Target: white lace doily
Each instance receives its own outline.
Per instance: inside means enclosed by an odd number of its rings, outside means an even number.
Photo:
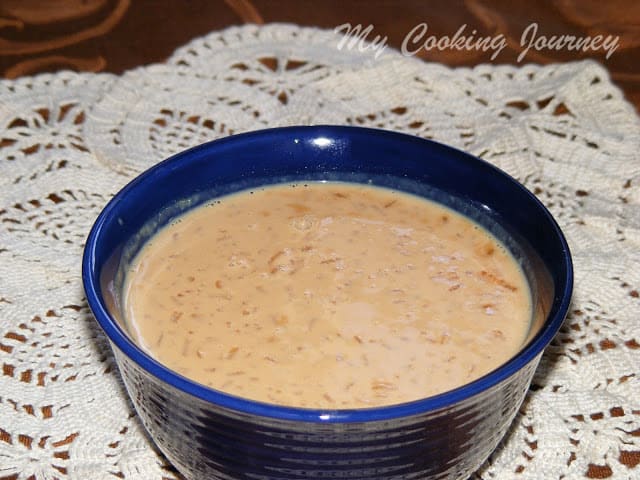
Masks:
[[[388,51],[376,59],[372,53],[336,49],[339,39],[333,32],[287,25],[235,27],[203,37],[178,50],[166,63],[137,69],[122,75],[60,73],[0,82],[0,479],[179,479],[146,436],[125,394],[108,344],[88,309],[81,284],[80,267],[83,242],[95,218],[108,199],[136,173],[175,152],[207,140],[239,132],[280,125],[329,123],[383,127],[435,139],[464,149],[500,166],[525,184],[552,210],[568,238],[575,262],[576,282],[572,310],[560,334],[546,351],[532,387],[508,437],[473,479],[640,478],[640,121],[602,67],[593,62],[515,67],[485,65],[470,69],[450,69]]]

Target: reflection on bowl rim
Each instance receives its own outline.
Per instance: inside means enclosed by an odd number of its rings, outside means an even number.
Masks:
[[[426,398],[393,405],[350,409],[320,409],[295,407],[265,403],[236,396],[195,382],[166,367],[141,349],[135,343],[99,301],[103,293],[96,291],[97,282],[90,281],[95,268],[95,239],[100,235],[101,229],[120,199],[141,182],[145,181],[166,164],[201,149],[211,148],[211,144],[223,145],[228,142],[238,142],[264,133],[300,129],[348,129],[417,138],[400,132],[344,126],[314,126],[310,127],[282,127],[255,131],[234,135],[196,146],[176,154],[148,169],[132,180],[109,201],[96,220],[88,236],[82,262],[82,277],[89,306],[111,342],[126,355],[153,376],[179,390],[217,406],[246,414],[283,420],[319,423],[351,423],[381,421],[408,417],[444,409],[493,388],[513,375],[540,355],[555,335],[563,322],[570,303],[573,284],[573,269],[569,248],[563,233],[552,215],[536,197],[521,184],[503,171],[483,160],[453,147],[430,140],[422,140],[445,147],[458,154],[473,158],[517,186],[545,215],[564,254],[566,281],[563,292],[555,292],[552,308],[539,332],[512,358],[484,376],[454,389]]]

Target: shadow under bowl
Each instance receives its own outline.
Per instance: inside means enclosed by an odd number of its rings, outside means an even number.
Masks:
[[[339,126],[277,128],[237,135],[210,142],[176,155],[141,174],[117,194],[100,213],[88,237],[83,258],[83,281],[90,308],[108,337],[131,400],[154,442],[186,478],[287,480],[315,478],[384,479],[450,479],[467,477],[485,461],[505,434],[525,396],[543,351],[561,326],[570,304],[573,280],[571,256],[563,234],[549,212],[529,191],[502,171],[466,153],[432,141],[390,131]],[[531,335],[516,356],[482,378],[439,395],[399,405],[351,410],[325,410],[294,408],[257,402],[229,395],[189,380],[158,363],[133,342],[124,327],[119,306],[123,272],[144,243],[162,226],[184,211],[217,196],[270,184],[314,180],[360,182],[407,191],[439,201],[474,219],[502,240],[522,265],[532,290],[535,314]]]

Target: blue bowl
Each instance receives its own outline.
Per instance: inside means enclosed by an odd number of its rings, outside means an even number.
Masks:
[[[335,126],[277,128],[237,135],[207,143],[178,154],[148,170],[130,183],[109,202],[97,219],[86,241],[82,275],[88,302],[96,318],[109,339],[126,388],[148,432],[168,459],[189,479],[306,479],[310,478],[391,479],[466,478],[484,462],[506,432],[524,398],[543,351],[563,323],[570,301],[573,279],[570,251],[557,224],[541,203],[514,179],[487,163],[448,146],[404,134],[380,130]],[[131,340],[121,321],[119,298],[123,271],[144,242],[175,215],[214,196],[268,184],[322,179],[370,183],[403,190],[435,199],[469,215],[501,238],[523,265],[534,295],[536,321],[527,343],[514,358],[478,380],[442,394],[408,403],[376,408],[344,410],[319,410],[287,407],[251,401],[208,388],[171,371],[146,354]]]

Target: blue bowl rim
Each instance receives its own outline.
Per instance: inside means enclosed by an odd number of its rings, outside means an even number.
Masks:
[[[180,391],[222,408],[248,415],[288,421],[319,423],[357,423],[390,420],[409,417],[448,408],[488,390],[506,380],[537,358],[551,341],[563,323],[570,304],[573,288],[573,267],[569,247],[559,226],[549,211],[529,190],[508,174],[484,160],[454,147],[432,140],[396,131],[353,126],[333,125],[312,125],[268,128],[229,136],[204,143],[180,152],[156,164],[135,177],[110,199],[96,219],[86,240],[82,261],[82,279],[88,303],[97,321],[113,345],[152,376]],[[100,285],[96,269],[95,252],[102,228],[114,214],[120,200],[139,184],[150,179],[154,173],[165,168],[170,163],[204,149],[215,150],[216,146],[264,135],[309,136],[315,129],[323,138],[332,132],[346,134],[350,130],[375,135],[386,135],[434,144],[449,150],[451,154],[467,156],[494,170],[508,182],[513,182],[542,212],[547,218],[563,255],[566,280],[561,292],[556,292],[551,308],[552,315],[546,319],[540,331],[516,356],[493,371],[474,381],[440,394],[410,402],[386,406],[354,409],[315,409],[276,405],[239,397],[199,384],[167,368],[140,349],[128,336],[109,313],[101,300]]]

